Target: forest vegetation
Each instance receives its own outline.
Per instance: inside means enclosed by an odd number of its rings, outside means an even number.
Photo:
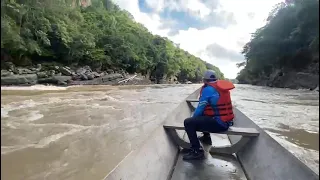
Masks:
[[[287,0],[276,5],[269,15],[266,25],[256,30],[251,39],[244,47],[242,52],[245,57],[245,61],[238,64],[238,67],[245,67],[238,73],[237,80],[241,83],[272,86],[276,87],[297,88],[317,88],[319,81],[319,0]]]
[[[67,66],[81,66],[88,65],[93,69],[98,69],[102,71],[108,69],[117,70],[121,69],[129,73],[140,73],[143,75],[157,79],[157,80],[170,77],[175,77],[180,81],[188,80],[194,82],[200,81],[203,73],[206,69],[211,69],[215,70],[220,78],[224,78],[223,73],[216,67],[181,49],[174,43],[168,39],[151,33],[141,24],[135,21],[132,15],[125,10],[122,10],[110,0],[91,0],[89,5],[79,5],[78,0],[4,0],[1,3],[1,50],[2,66],[5,61],[11,61],[17,66],[27,66],[34,65],[39,63],[43,65],[52,64],[59,64]]]

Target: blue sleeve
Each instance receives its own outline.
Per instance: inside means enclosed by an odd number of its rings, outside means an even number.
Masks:
[[[200,95],[199,103],[197,107],[194,112],[193,117],[201,116],[202,115],[207,104],[211,103],[212,105],[216,105],[219,98],[219,95],[217,91],[213,88],[209,86],[205,87]]]

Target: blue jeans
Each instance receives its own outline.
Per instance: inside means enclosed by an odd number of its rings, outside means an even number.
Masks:
[[[206,116],[200,116],[198,117],[192,117],[185,119],[184,123],[185,131],[186,131],[191,144],[191,148],[194,149],[199,149],[200,147],[200,143],[197,136],[196,131],[216,133],[228,130],[229,126],[229,124],[216,119],[214,117]]]

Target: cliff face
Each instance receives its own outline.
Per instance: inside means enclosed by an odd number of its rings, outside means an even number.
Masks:
[[[239,83],[246,84],[250,84],[257,85],[275,87],[282,88],[301,89],[299,88],[308,89],[312,89],[310,90],[316,89],[319,85],[319,62],[314,62],[316,63],[311,63],[306,69],[299,71],[291,69],[280,69],[274,70],[272,74],[268,77],[262,77],[254,79],[251,79],[247,78],[243,80],[239,81]]]

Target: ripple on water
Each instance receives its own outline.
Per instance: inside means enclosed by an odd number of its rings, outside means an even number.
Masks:
[[[39,112],[41,111],[32,111],[28,114],[30,115],[26,118],[28,122],[29,121],[35,121],[40,119],[44,117],[44,115]]]
[[[319,167],[319,158],[318,154],[319,150],[319,92],[312,92],[305,90],[296,90],[272,88],[260,87],[245,85],[236,85],[236,89],[232,91],[232,99],[237,108],[246,114],[251,119],[262,128],[267,130],[267,132],[283,146],[294,154],[316,172],[318,173]],[[312,154],[309,156],[305,154]]]
[[[281,136],[285,138],[288,141],[301,147],[308,149],[319,151],[319,133],[317,132],[309,132],[303,129],[299,129],[290,127],[286,125],[283,125],[284,128],[275,129],[267,128],[263,128],[266,130],[275,133],[279,136]]]
[[[266,130],[267,133],[278,142],[285,148],[291,152],[294,155],[302,162],[304,163],[316,173],[318,174],[319,166],[319,152],[318,150],[310,149],[303,147],[300,144],[294,143],[285,138],[287,137],[280,134],[283,132],[279,132],[279,135],[277,131],[271,132],[274,130],[268,131],[270,130]]]

